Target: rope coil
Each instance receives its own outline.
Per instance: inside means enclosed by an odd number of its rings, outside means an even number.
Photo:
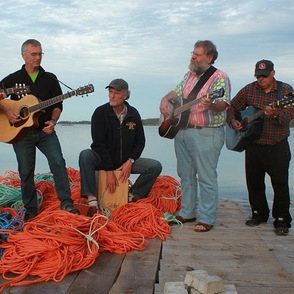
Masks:
[[[109,215],[98,210],[92,217],[87,217],[88,201],[80,196],[80,173],[72,168],[68,168],[67,172],[70,180],[71,197],[81,214],[74,215],[60,209],[60,202],[57,197],[52,178],[52,174],[40,174],[34,177],[38,196],[39,214],[29,222],[23,223],[25,211],[22,207],[20,187],[20,180],[16,172],[7,172],[5,177],[0,177],[0,190],[5,192],[0,194],[0,201],[4,199],[7,206],[0,203],[0,235],[0,274],[7,281],[0,286],[0,293],[6,287],[27,285],[44,281],[60,281],[69,273],[90,267],[102,251],[107,251],[119,254],[125,254],[132,250],[144,250],[149,244],[148,238],[160,237],[164,241],[166,237],[170,237],[171,228],[168,223],[170,217],[164,211],[171,214],[179,208],[181,197],[179,183],[173,178],[166,176],[159,176],[147,197],[135,203],[128,203],[119,207]],[[14,199],[11,203],[7,202],[7,198]]]

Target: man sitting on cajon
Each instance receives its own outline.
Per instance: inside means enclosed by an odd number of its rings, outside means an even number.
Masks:
[[[81,179],[81,197],[87,197],[89,204],[88,216],[92,216],[98,208],[98,204],[96,194],[96,170],[104,170],[107,172],[106,179],[106,189],[110,194],[114,194],[119,183],[128,181],[130,174],[139,174],[139,176],[129,191],[130,202],[147,197],[156,179],[160,174],[162,170],[162,166],[160,162],[156,160],[147,158],[140,158],[145,146],[145,136],[142,121],[137,109],[131,106],[126,100],[130,98],[130,93],[127,82],[122,79],[115,79],[105,88],[108,89],[109,102],[97,108],[94,112],[91,119],[91,130],[92,140],[91,149],[87,149],[82,151],[79,156],[79,163]],[[118,179],[114,171],[121,171]]]

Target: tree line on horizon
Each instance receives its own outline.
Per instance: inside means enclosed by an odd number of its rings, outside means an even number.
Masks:
[[[158,126],[159,124],[159,119],[157,118],[150,118],[146,119],[142,119],[143,125],[154,126]],[[63,124],[67,125],[76,124],[89,124],[92,122],[88,121],[61,121],[57,123],[59,124]],[[294,127],[294,121],[293,119],[290,123],[290,126],[291,128]]]

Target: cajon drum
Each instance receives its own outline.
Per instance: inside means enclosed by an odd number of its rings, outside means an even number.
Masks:
[[[117,208],[124,204],[128,203],[128,181],[124,183],[120,182],[114,194],[110,194],[106,189],[106,171],[102,170],[98,170],[98,189],[97,193],[98,201],[99,208],[102,210],[107,210],[111,213]],[[120,171],[114,171],[115,174],[118,179],[120,172]]]

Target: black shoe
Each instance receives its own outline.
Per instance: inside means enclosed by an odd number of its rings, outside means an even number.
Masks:
[[[75,206],[71,204],[66,206],[65,206],[60,209],[63,210],[73,214],[80,214],[80,212],[77,208],[73,207]]]
[[[283,220],[279,220],[279,218],[276,222],[275,220],[275,231],[276,235],[281,236],[283,236],[288,235],[289,231],[287,223]]]
[[[257,217],[252,217],[251,219],[247,220],[245,224],[248,226],[255,227],[253,226],[257,226],[263,223],[266,223],[267,221]]]

